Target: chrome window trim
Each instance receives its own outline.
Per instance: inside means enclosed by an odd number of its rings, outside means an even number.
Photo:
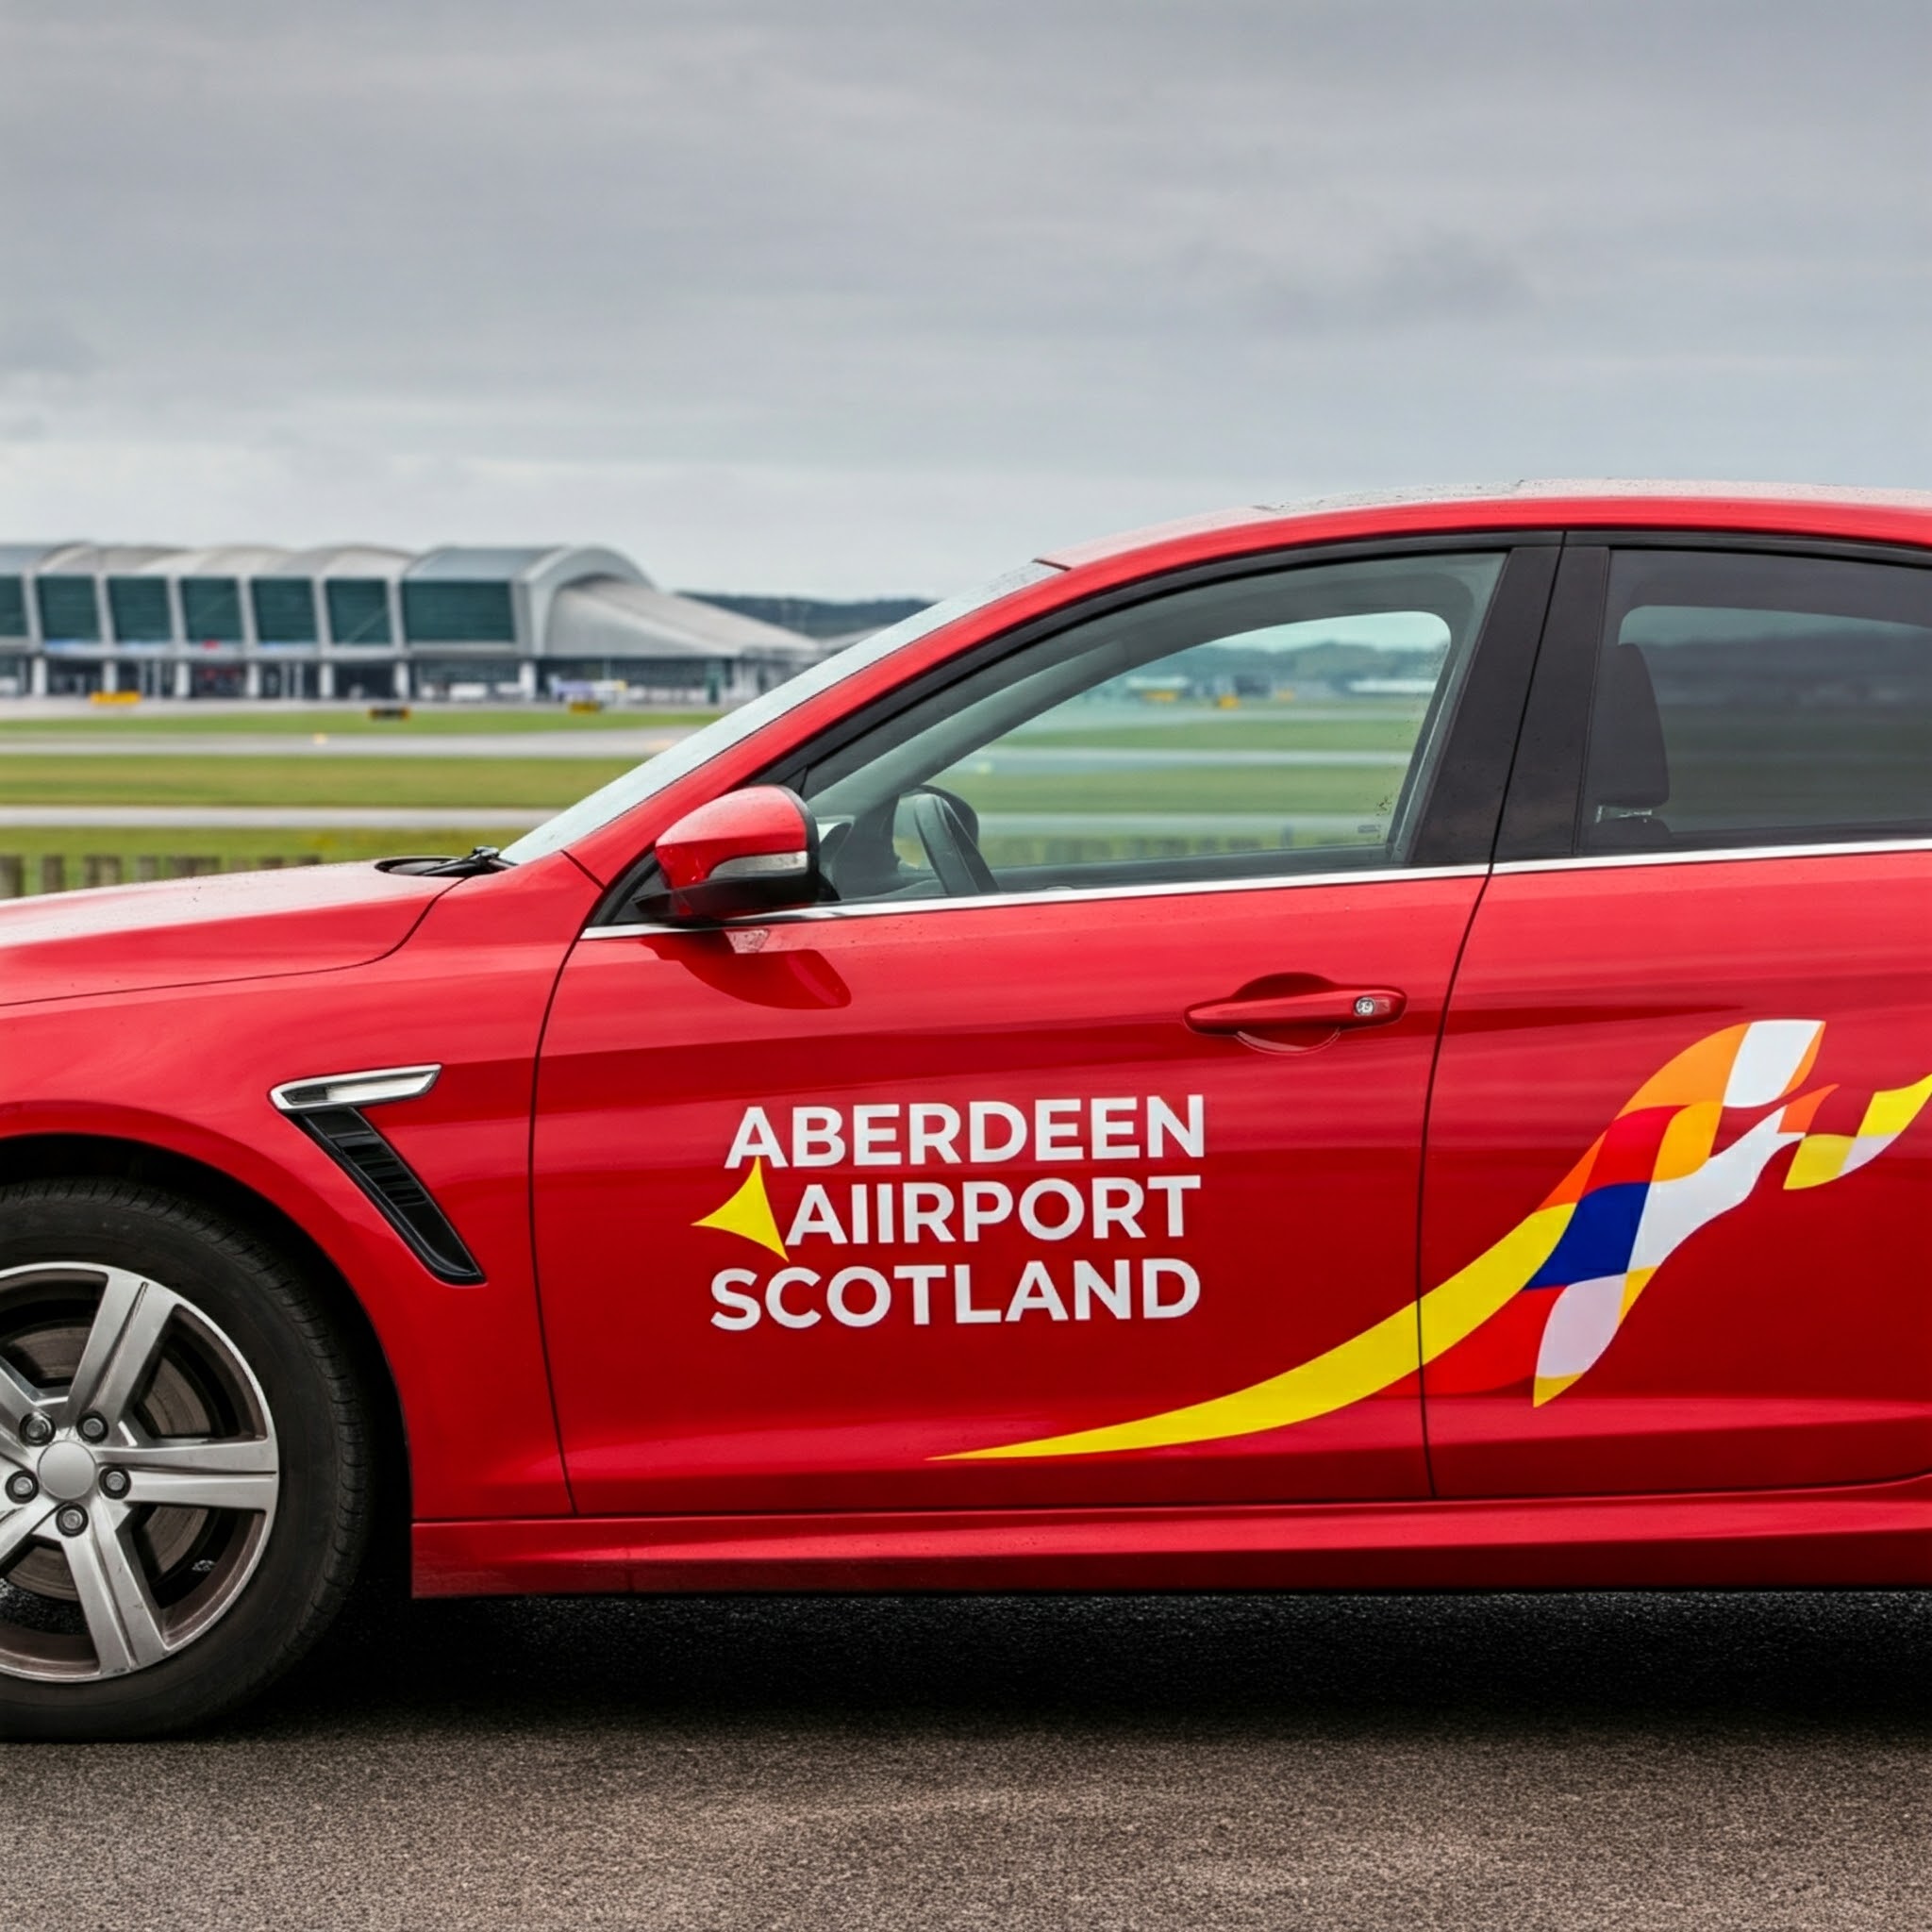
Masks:
[[[286,1114],[298,1114],[323,1108],[365,1107],[423,1096],[435,1085],[442,1070],[441,1064],[425,1064],[308,1077],[275,1086],[268,1096],[276,1108]]]
[[[1873,855],[1898,852],[1932,852],[1932,838],[1888,841],[1718,848],[1695,851],[1586,856],[1464,866],[1329,872],[1225,881],[1194,881],[978,895],[967,898],[869,902],[792,908],[704,927],[638,921],[588,927],[578,937],[587,941],[901,915],[926,915],[959,911],[1343,885],[1359,886],[1564,871]]]
[[[1486,876],[1491,869],[1481,864],[1452,867],[1342,870],[1230,880],[1198,880],[1049,891],[1002,892],[966,897],[897,901],[876,901],[791,908],[705,927],[641,922],[587,927],[579,938],[595,940],[845,920],[893,915],[930,914],[1011,908],[1043,908],[1073,904],[1343,885],[1360,886]]]
[[[1724,847],[1681,852],[1668,851],[1577,856],[1500,862],[1492,868],[1496,874],[1519,874],[1558,871],[1607,869],[1788,858],[1807,858],[1932,851],[1932,837],[1896,840]]]

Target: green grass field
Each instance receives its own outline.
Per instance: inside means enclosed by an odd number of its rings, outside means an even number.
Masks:
[[[1162,813],[1292,814],[1298,812],[1376,814],[1391,810],[1404,774],[1394,767],[1196,767],[1056,774],[975,774],[969,768],[943,774],[940,782],[961,795],[982,813],[1158,814]]]
[[[140,859],[210,861],[223,870],[312,858],[348,860],[511,842],[515,828],[411,829],[409,810],[509,809],[542,818],[627,770],[630,760],[545,756],[541,734],[609,727],[691,725],[693,713],[424,710],[403,724],[378,724],[362,715],[267,707],[246,712],[180,709],[93,717],[0,721],[0,807],[380,808],[402,815],[396,830],[0,829],[0,856],[24,858],[27,891],[39,890],[42,855],[61,856],[68,886],[80,883],[88,857],[116,858],[129,876]],[[1108,703],[1068,708],[1011,741],[1016,751],[1199,752],[1199,763],[1124,769],[1099,761],[1064,770],[977,769],[970,757],[941,778],[991,819],[984,848],[995,866],[1378,840],[1404,775],[1393,764],[1236,764],[1214,759],[1215,751],[1400,752],[1412,744],[1421,717],[1412,702],[1367,702],[1319,707],[1257,703],[1228,709]],[[1766,762],[1759,741],[1781,728],[1776,719],[1731,707],[1686,713],[1674,720],[1673,806],[1687,821],[1760,802],[1771,818],[1802,803],[1824,775]],[[344,736],[504,732],[526,741],[504,757],[335,757],[306,744],[299,755],[168,756],[142,747],[172,731]],[[7,732],[74,733],[118,742],[115,753],[4,755]],[[1887,786],[1906,797],[1926,753],[1908,719],[1892,744],[1860,750],[1871,762],[1896,768]]]
[[[0,740],[9,735],[76,736],[138,739],[146,735],[188,734],[389,737],[456,735],[538,734],[556,731],[689,728],[712,721],[716,712],[612,709],[592,713],[573,713],[559,707],[515,709],[415,710],[408,720],[377,721],[361,711],[314,709],[292,706],[286,710],[268,703],[249,710],[207,710],[189,703],[167,710],[106,708],[73,717],[0,717]]]
[[[588,728],[691,726],[708,713],[532,711],[419,712],[403,724],[377,724],[360,715],[266,707],[246,713],[197,711],[0,721],[0,804],[27,806],[351,807],[528,809],[534,822],[628,769],[631,761],[542,758],[541,733]],[[43,858],[58,856],[69,889],[84,882],[89,859],[117,861],[124,876],[132,877],[140,860],[156,860],[166,876],[177,859],[194,859],[223,871],[252,870],[266,861],[333,863],[414,853],[461,853],[477,844],[506,844],[518,834],[499,826],[412,829],[405,824],[394,829],[259,830],[212,826],[181,828],[0,827],[0,856],[23,859],[26,891],[40,891]],[[168,733],[284,734],[291,737],[441,734],[459,732],[529,735],[531,757],[440,758],[242,756],[202,758],[142,755],[142,742]],[[7,733],[122,741],[125,752],[5,758]]]
[[[1170,722],[1149,722],[1138,710],[1122,722],[1102,714],[1080,729],[1059,722],[1015,733],[1014,745],[1040,748],[1092,745],[1122,749],[1407,751],[1417,736],[1421,715],[1408,706],[1356,715],[1298,714],[1291,708],[1184,715]]]
[[[291,806],[344,806],[559,808],[632,767],[634,760],[530,758],[356,758],[249,757],[144,757],[133,750],[118,757],[42,755],[0,760],[0,805]]]
[[[291,760],[242,757],[199,760],[130,755],[120,758],[42,757],[0,764],[0,805],[236,806],[560,808],[631,768],[627,760],[527,758],[335,760],[323,756]],[[977,775],[969,769],[946,774],[945,781],[985,812],[1262,812],[1369,810],[1393,796],[1402,774],[1392,767],[1208,767]]]
[[[341,807],[461,811],[469,808],[526,810],[535,819],[566,806],[629,768],[629,760],[543,757],[543,731],[694,724],[693,714],[535,711],[419,712],[406,724],[377,724],[359,714],[265,708],[246,712],[177,711],[0,723],[0,805],[43,807]],[[1025,749],[1191,750],[1208,756],[1195,765],[975,773],[970,759],[944,779],[986,815],[1093,817],[1095,836],[1108,842],[1107,815],[1234,814],[1258,820],[1387,819],[1403,774],[1392,766],[1219,765],[1213,751],[1400,751],[1412,741],[1418,721],[1412,705],[1391,704],[1321,710],[1258,705],[1229,710],[1097,706],[1015,739]],[[341,860],[510,842],[512,829],[410,830],[392,830],[0,829],[0,853],[25,858],[27,891],[38,890],[42,855],[61,855],[69,886],[79,883],[89,856],[117,857],[128,876],[141,858],[208,859],[224,870],[310,858]],[[297,737],[497,731],[528,735],[529,748],[503,758],[332,757],[305,745],[300,756],[251,755],[195,758],[142,753],[143,741],[167,731],[273,732]],[[117,752],[5,758],[8,730],[119,740]],[[1253,825],[1221,835],[1198,826],[1188,842],[1248,850],[1288,835]],[[1048,848],[1018,824],[987,847],[996,862],[1026,862]],[[1125,841],[1136,849],[1147,842],[1144,824]]]
[[[169,875],[172,860],[182,858],[213,862],[209,869],[226,872],[257,869],[266,861],[340,863],[411,854],[462,854],[480,844],[503,845],[517,835],[500,828],[411,830],[406,827],[394,830],[258,831],[214,828],[168,829],[0,828],[0,854],[25,860],[26,891],[38,891],[42,858],[52,854],[63,860],[68,887],[82,884],[86,860],[96,856],[120,862],[124,877],[133,877],[137,860],[147,857],[160,861],[161,874]]]

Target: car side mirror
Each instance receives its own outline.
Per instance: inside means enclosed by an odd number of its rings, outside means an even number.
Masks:
[[[815,820],[798,794],[782,786],[758,786],[724,794],[679,818],[656,841],[655,858],[664,884],[650,910],[673,924],[705,924],[815,903],[824,896]]]

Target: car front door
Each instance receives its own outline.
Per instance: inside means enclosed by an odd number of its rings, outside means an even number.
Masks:
[[[1932,1124],[1922,1118],[1932,1086],[1932,573],[1923,563],[1635,538],[1570,547],[1556,594],[1492,880],[1474,924],[1449,1013],[1432,1108],[1424,1212],[1422,1323],[1432,1469],[1450,1495],[1706,1490],[1870,1481],[1932,1466]]]
[[[1477,899],[1555,548],[1498,544],[1271,567],[1257,564],[1039,626],[887,700],[777,771],[817,815],[832,904],[699,931],[615,916],[577,943],[561,974],[541,1059],[535,1148],[536,1233],[550,1357],[574,1494],[587,1512],[1357,1498],[1425,1492],[1413,1306],[1421,1140],[1430,1069],[1455,961]]]

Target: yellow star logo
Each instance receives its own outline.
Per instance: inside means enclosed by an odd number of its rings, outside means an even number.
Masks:
[[[707,1227],[740,1236],[777,1255],[782,1259],[789,1259],[766,1191],[762,1157],[755,1158],[751,1173],[728,1200],[711,1213],[691,1224],[696,1227]]]

